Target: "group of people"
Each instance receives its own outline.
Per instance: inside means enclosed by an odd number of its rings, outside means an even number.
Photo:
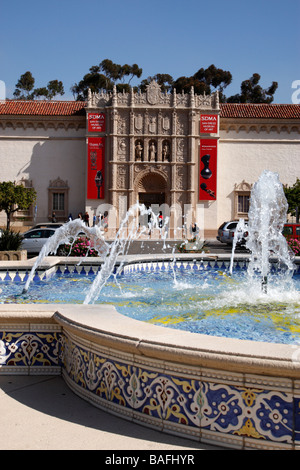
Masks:
[[[93,221],[92,226],[99,225],[100,225],[106,233],[108,230],[108,213],[106,210],[102,216],[102,214],[96,215],[93,216]],[[88,226],[90,226],[90,218],[88,212],[86,211],[85,213],[79,212],[77,218],[84,221],[84,223]],[[55,212],[53,211],[51,215],[51,219],[52,223],[56,223],[57,221],[57,217]],[[73,219],[72,213],[70,213],[68,217],[68,221],[72,221]]]
[[[161,228],[163,227],[163,216],[162,211],[159,211],[158,218],[158,227]],[[149,234],[151,234],[152,222],[152,215],[150,211],[149,210],[148,217],[148,222]]]
[[[108,231],[108,213],[106,210],[103,215],[101,214],[93,216],[93,226],[98,225],[106,232]],[[195,222],[193,222],[190,228],[190,233],[195,240],[199,234],[199,228]],[[89,215],[87,211],[83,214],[81,211],[78,215],[78,218],[84,221],[87,226],[90,226]],[[163,228],[163,216],[162,211],[159,211],[158,218],[158,224],[159,228]],[[151,221],[151,213],[149,212],[148,216],[148,220],[149,234],[151,233],[151,228],[152,224]],[[57,222],[57,220],[55,212],[52,212],[51,218],[52,222]],[[70,212],[68,219],[69,221],[73,220],[72,214]]]
[[[108,230],[108,213],[106,210],[102,216],[102,214],[96,215],[94,213],[92,226],[100,225],[106,233]],[[87,226],[90,226],[89,215],[87,211],[83,214],[81,212],[78,214],[78,218],[84,221]],[[73,220],[71,219],[70,219],[70,215],[68,220]]]

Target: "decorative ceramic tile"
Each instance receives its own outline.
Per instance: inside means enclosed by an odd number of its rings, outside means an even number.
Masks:
[[[61,366],[60,358],[62,339],[62,334],[56,331],[52,332],[46,331],[44,332],[40,331],[35,333],[30,332],[6,331],[2,330],[0,333],[0,367],[8,366],[10,367],[15,366],[38,367]]]
[[[223,260],[204,258],[205,259],[188,261],[180,260],[172,260],[158,261],[154,260],[147,262],[134,262],[126,265],[122,268],[121,273],[126,274],[130,273],[143,272],[181,270],[200,270],[204,269],[208,270],[213,269],[228,270],[230,266],[230,260]],[[43,279],[48,279],[56,273],[60,275],[67,274],[79,274],[84,276],[97,274],[101,269],[101,265],[81,265],[80,263],[76,265],[74,264],[58,265],[46,270],[37,270],[34,275],[33,282],[37,282]],[[31,270],[6,270],[0,272],[0,281],[15,282],[26,282]],[[234,270],[247,270],[248,260],[240,260],[236,259],[233,264]],[[295,264],[295,275],[300,275],[300,264],[298,260]]]
[[[10,373],[24,373],[25,368],[29,368],[32,374],[42,374],[53,368],[64,369],[69,381],[82,391],[82,396],[101,406],[124,416],[133,416],[136,421],[176,434],[198,439],[209,442],[210,437],[230,447],[239,445],[247,439],[247,448],[284,448],[300,442],[300,395],[292,396],[293,386],[291,380],[256,376],[250,375],[243,378],[246,385],[242,385],[243,374],[203,369],[198,377],[194,367],[188,375],[188,367],[169,364],[145,358],[141,362],[138,357],[135,363],[132,354],[117,353],[102,347],[91,349],[91,344],[87,341],[76,345],[76,338],[66,337],[59,331],[50,331],[51,325],[38,325],[35,332],[2,329],[0,337],[0,372],[4,373],[9,369]],[[258,387],[259,382],[264,388]]]
[[[218,384],[211,384],[207,383],[203,385],[203,418],[201,422],[202,428],[258,439],[265,439],[274,441],[291,443],[293,434],[293,399],[291,395],[285,393],[240,387],[235,387]]]
[[[65,352],[65,367],[70,378],[78,385],[105,400],[150,417],[155,420],[162,420],[172,424],[196,427],[203,430],[256,439],[262,439],[280,443],[291,443],[293,438],[294,403],[292,395],[278,391],[271,391],[233,385],[180,377],[118,361],[112,361],[110,357],[101,356],[96,353],[92,353],[68,341],[67,348]],[[233,380],[236,384],[237,378],[235,374]]]

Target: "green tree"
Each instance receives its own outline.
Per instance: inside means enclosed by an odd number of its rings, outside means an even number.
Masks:
[[[14,94],[15,98],[22,100],[29,100],[33,99],[34,95],[34,86],[35,80],[29,70],[22,75],[21,76],[16,85],[16,88]]]
[[[10,230],[11,217],[13,213],[19,210],[27,210],[35,202],[36,198],[36,191],[32,188],[25,188],[22,184],[17,185],[16,183],[8,181],[10,182],[0,182],[0,211],[5,211],[7,218],[7,230]]]
[[[241,93],[234,95],[225,100],[229,103],[271,103],[274,99],[274,95],[278,87],[278,82],[272,82],[272,85],[268,89],[263,89],[259,84],[260,79],[261,77],[258,73],[254,73],[250,79],[243,81],[241,85]]]
[[[63,95],[64,93],[64,87],[62,82],[57,80],[51,80],[53,81],[49,81],[47,87],[45,87],[34,89],[34,97],[44,97],[49,100],[53,99],[56,95]]]
[[[226,101],[223,93],[225,88],[231,83],[232,79],[232,74],[228,71],[218,68],[212,64],[207,69],[201,68],[191,77],[180,77],[173,83],[173,87],[176,91],[180,92],[184,91],[185,92],[191,91],[190,90],[193,85],[195,93],[200,94],[210,94],[215,91],[219,91],[220,102]]]
[[[288,211],[289,214],[296,217],[296,223],[299,223],[300,215],[300,180],[298,177],[297,179],[293,186],[288,187],[290,186],[285,185],[284,188],[285,195],[289,206]]]
[[[30,71],[27,71],[21,76],[16,85],[16,88],[14,93],[14,97],[20,100],[32,100],[36,98],[43,97],[50,100],[54,98],[57,94],[63,95],[64,91],[63,82],[56,80],[49,81],[47,87],[34,88],[35,80]]]
[[[71,88],[74,97],[78,101],[83,101],[87,100],[88,92],[89,88],[92,92],[97,93],[102,89],[106,89],[107,91],[111,91],[113,87],[113,84],[109,78],[95,70],[92,66],[89,73],[85,75],[81,81],[77,84],[73,85]]]
[[[117,81],[124,83],[126,77],[130,77],[127,83],[129,84],[135,75],[138,78],[140,78],[142,74],[142,69],[136,64],[130,65],[126,64],[122,65],[114,63],[108,59],[104,59],[99,65],[99,71],[102,71],[106,77],[108,77],[115,85]]]
[[[209,88],[213,87],[214,90],[218,90],[221,96],[223,96],[223,92],[226,87],[232,82],[232,74],[228,71],[224,71],[223,69],[215,67],[212,63],[207,69],[202,68],[198,70],[194,76],[195,79],[205,83]]]
[[[203,93],[209,94],[211,93],[211,89],[209,85],[208,85],[203,81],[198,80],[193,76],[191,77],[181,76],[174,81],[172,89],[179,93],[183,92],[186,93],[190,92],[190,91],[193,86],[195,94],[205,94]]]
[[[88,89],[91,89],[92,92],[98,92],[102,89],[111,92],[115,84],[118,92],[130,90],[130,82],[135,77],[140,78],[142,74],[142,69],[136,64],[131,65],[125,64],[123,65],[117,64],[108,59],[104,59],[99,65],[92,66],[89,70],[89,73],[84,76],[82,80],[71,87],[71,90],[75,98],[79,101],[83,101],[87,99]],[[125,81],[127,76],[127,84]]]

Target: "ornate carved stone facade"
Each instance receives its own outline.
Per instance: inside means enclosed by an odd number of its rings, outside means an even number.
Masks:
[[[145,93],[118,93],[115,88],[112,93],[89,94],[86,111],[90,113],[104,113],[106,117],[106,132],[97,134],[106,138],[106,173],[109,178],[106,195],[106,201],[113,205],[118,211],[120,199],[124,204],[124,196],[127,196],[127,208],[139,201],[147,202],[147,194],[150,202],[165,203],[171,206],[189,204],[194,208],[198,199],[197,176],[198,168],[200,133],[200,114],[219,115],[219,102],[217,93],[210,96],[203,96],[195,95],[193,89],[190,94],[163,93],[159,85],[154,81],[148,85]],[[218,132],[208,137],[218,139]],[[87,135],[94,136],[94,132]]]

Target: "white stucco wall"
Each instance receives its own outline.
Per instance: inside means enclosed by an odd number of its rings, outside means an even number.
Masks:
[[[46,130],[42,128],[35,129],[31,128],[24,129],[21,127],[0,129],[0,181],[18,181],[23,178],[32,180],[32,184],[37,193],[37,217],[36,222],[48,221],[48,188],[50,181],[59,178],[69,183],[69,211],[77,215],[78,211],[83,211],[85,207],[85,129],[68,129],[60,128],[56,130],[52,128]],[[0,215],[0,225],[5,225],[6,217],[3,211]]]
[[[217,227],[226,220],[232,220],[234,213],[234,184],[240,184],[243,180],[250,184],[254,184],[264,170],[269,170],[278,173],[282,184],[293,185],[300,176],[300,144],[299,133],[295,132],[290,133],[273,131],[269,132],[259,132],[253,131],[248,133],[244,131],[236,132],[232,130],[228,132],[220,131],[220,135],[218,161],[218,192]]]

